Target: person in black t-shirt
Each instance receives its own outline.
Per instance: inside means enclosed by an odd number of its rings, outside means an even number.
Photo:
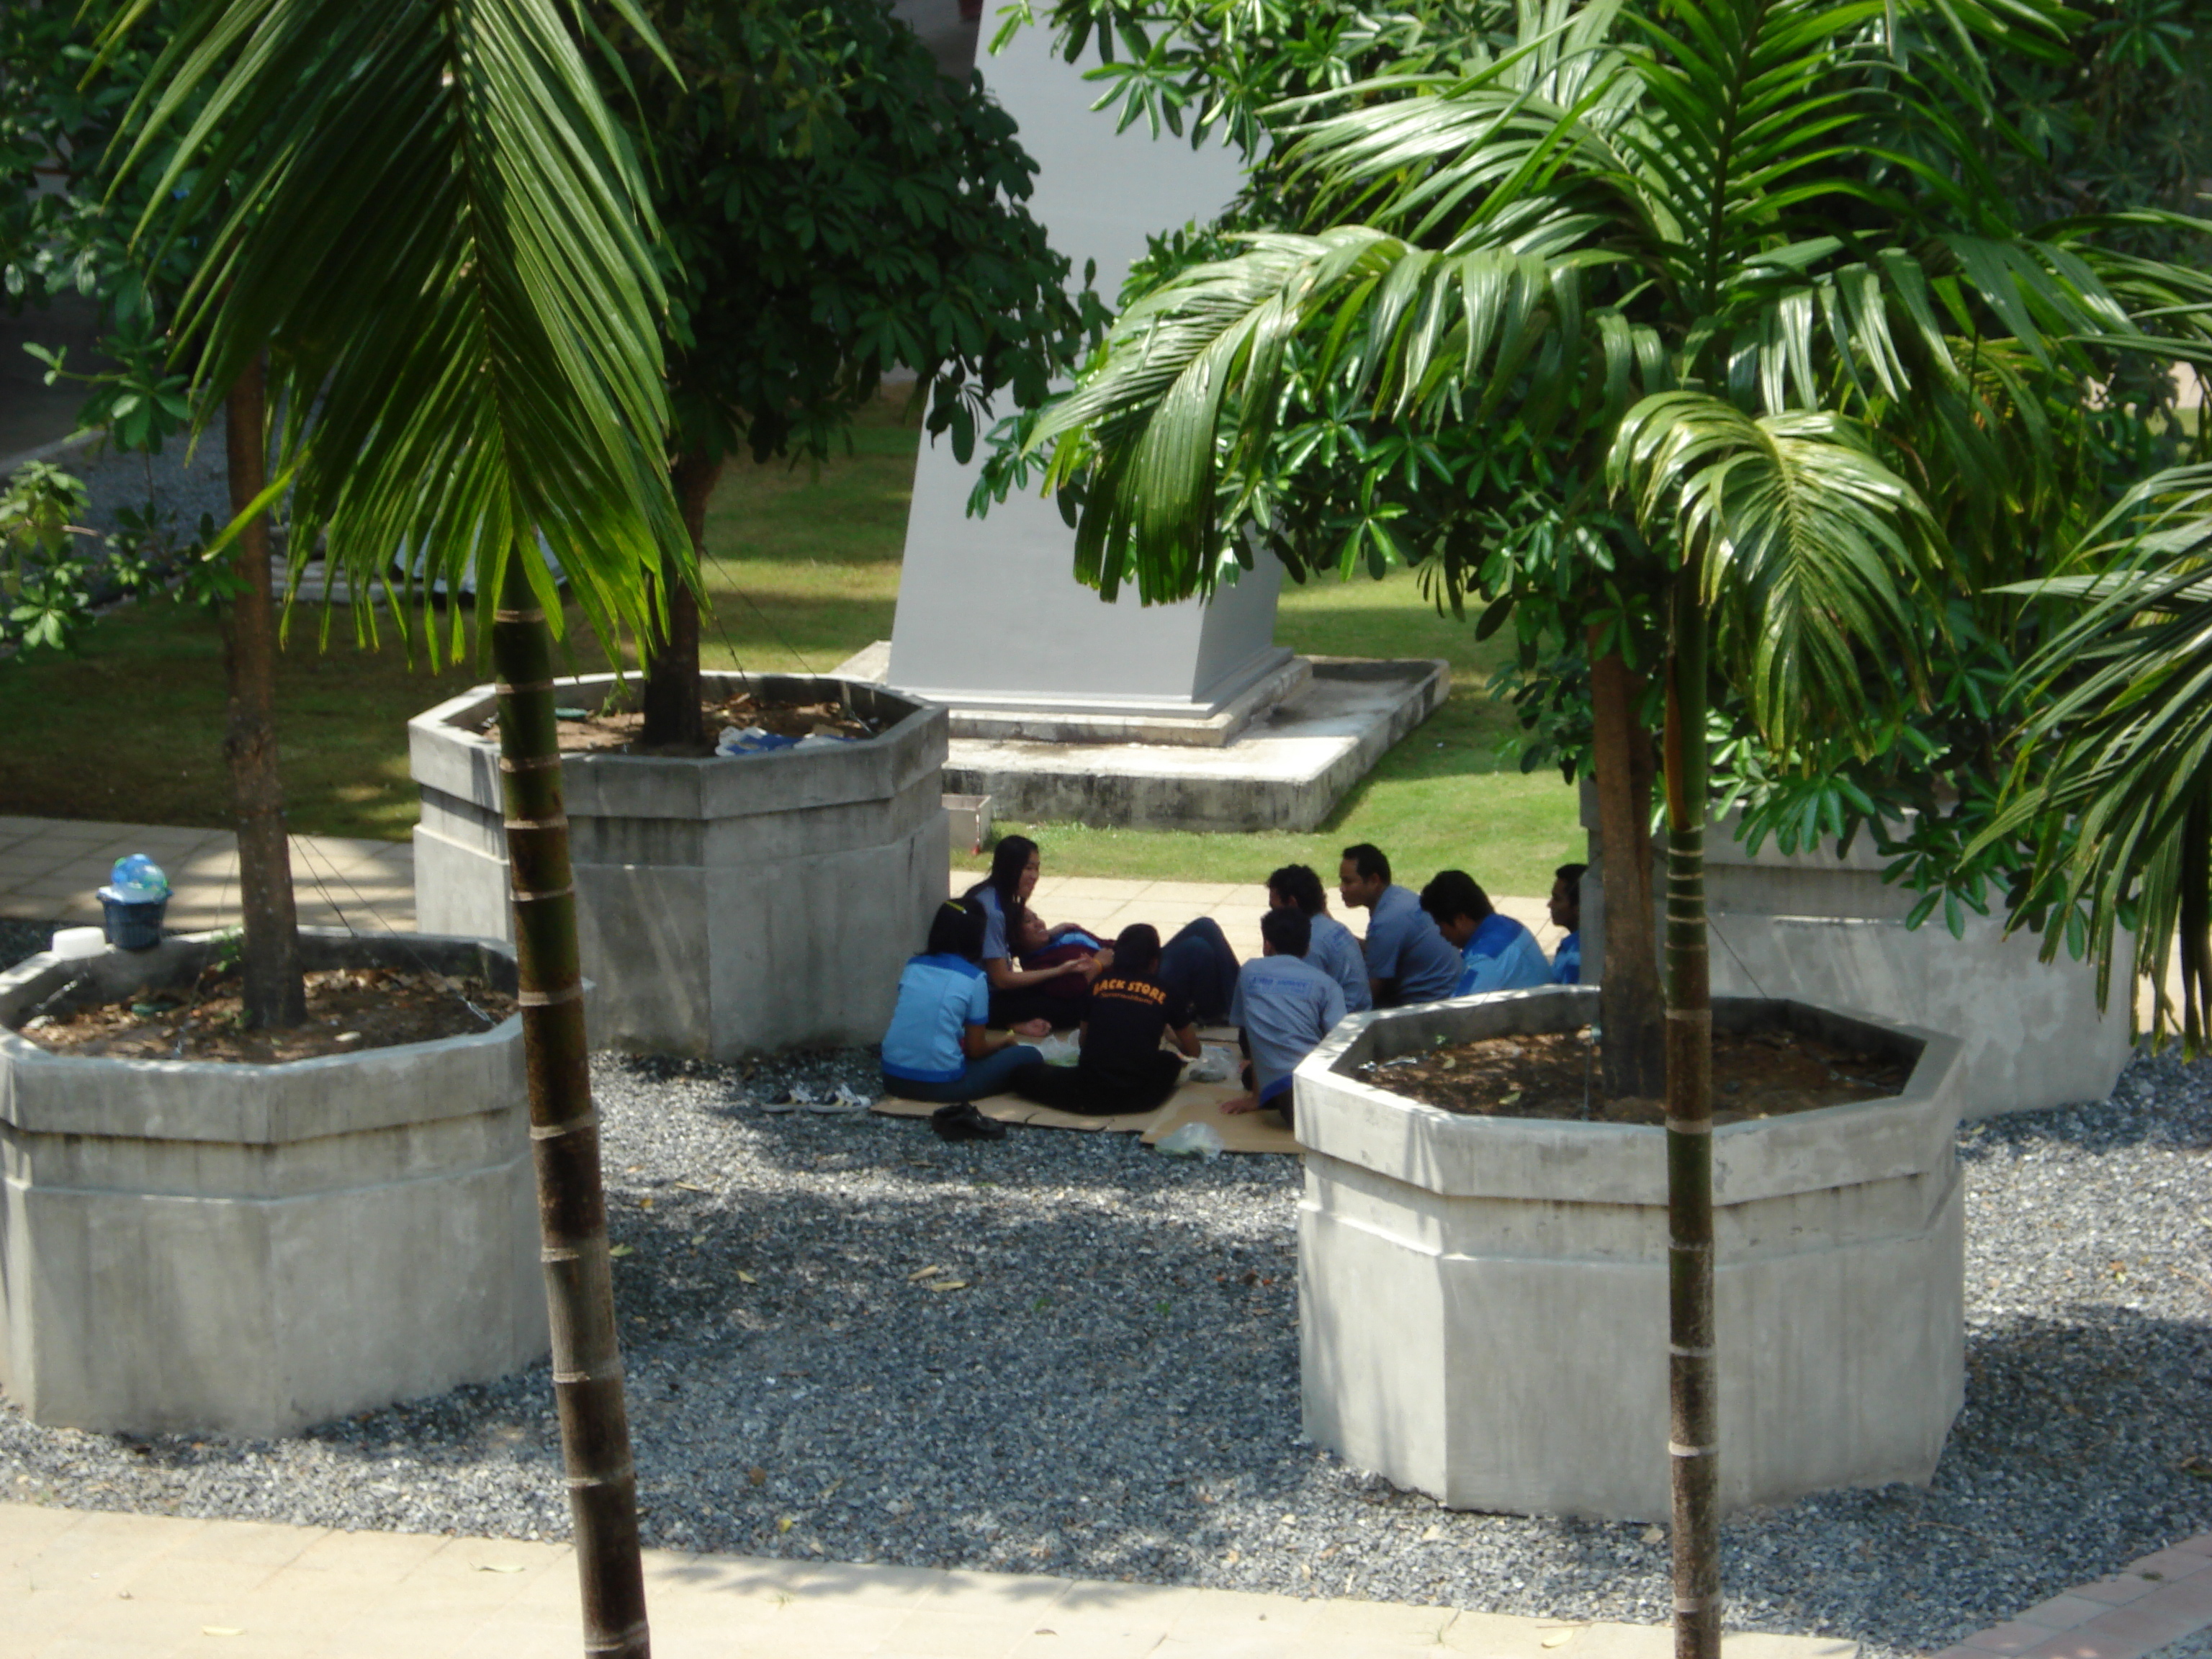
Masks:
[[[1181,995],[1160,985],[1153,975],[1161,948],[1157,930],[1138,923],[1123,930],[1114,943],[1113,967],[1097,980],[1085,1005],[1079,1062],[1073,1066],[1032,1066],[1016,1076],[1012,1086],[1024,1097],[1069,1112],[1100,1115],[1149,1110],[1164,1103],[1177,1085],[1184,1057],[1196,1057],[1201,1050],[1189,1006]],[[1162,1037],[1171,1034],[1181,1054],[1162,1048]]]

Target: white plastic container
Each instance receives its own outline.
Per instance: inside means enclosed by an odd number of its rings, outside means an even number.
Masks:
[[[107,948],[104,930],[98,927],[79,927],[58,929],[53,934],[50,948],[52,954],[63,960],[79,960],[100,955]]]

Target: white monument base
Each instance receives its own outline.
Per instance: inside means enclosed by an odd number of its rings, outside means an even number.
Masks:
[[[1220,743],[1151,736],[1146,721],[1098,722],[1090,739],[962,735],[967,712],[956,705],[942,787],[950,793],[990,797],[994,817],[1027,822],[1074,822],[1108,827],[1233,831],[1315,829],[1388,750],[1441,705],[1450,689],[1449,665],[1442,659],[1293,659],[1302,678],[1297,692]],[[836,667],[834,676],[847,679],[881,678],[884,650],[879,643]],[[1048,710],[1035,721],[1040,730],[1064,725]]]

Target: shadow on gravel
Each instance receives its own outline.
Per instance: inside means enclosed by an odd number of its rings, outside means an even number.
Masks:
[[[647,1542],[716,1552],[1187,1583],[1455,1605],[1568,1619],[1668,1617],[1664,1534],[1644,1526],[1445,1512],[1300,1441],[1293,1228],[1299,1166],[1285,1158],[1176,1162],[1121,1136],[1016,1130],[1005,1143],[946,1146],[920,1122],[734,1109],[735,1073],[600,1065],[617,1284]],[[1732,1626],[1857,1638],[1874,1659],[1929,1651],[2212,1523],[2212,1344],[2204,1322],[2134,1312],[2094,1285],[2081,1301],[1981,1322],[1969,1333],[1967,1401],[1932,1486],[1834,1492],[1729,1523],[1726,1572]],[[62,1501],[433,1531],[566,1534],[544,1368],[515,1378],[366,1415],[289,1442],[246,1447],[46,1433],[0,1413],[0,1468],[28,1470]],[[2012,1145],[2128,1146],[2201,1126],[2204,1108],[2190,1104],[2136,1133],[2055,1112],[1978,1127],[1970,1158]],[[2029,1215],[2002,1244],[2021,1255],[2064,1246],[2053,1221]],[[2124,1176],[2086,1161],[2074,1181],[2112,1207],[2128,1201]]]

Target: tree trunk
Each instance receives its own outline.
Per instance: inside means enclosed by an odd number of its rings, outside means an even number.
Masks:
[[[1654,781],[1652,744],[1636,717],[1642,683],[1616,651],[1591,659],[1595,785],[1604,894],[1602,975],[1600,983],[1601,1063],[1607,1093],[1657,1099],[1665,1091],[1665,1024],[1652,885],[1651,793]]]
[[[535,550],[519,545],[508,557],[492,629],[507,842],[510,863],[532,1134],[552,1337],[553,1374],[580,1572],[586,1655],[647,1659],[649,1643],[640,1554],[635,1489],[613,1300],[598,1129],[588,1072],[575,903],[558,750],[550,631],[520,565]]]
[[[1668,1189],[1670,1337],[1669,1381],[1673,1579],[1676,1659],[1721,1659],[1721,1636],[1711,1138],[1711,1016],[1704,859],[1708,782],[1705,726],[1707,698],[1706,629],[1694,564],[1676,580],[1665,735],[1668,829],[1666,1085]]]
[[[265,511],[241,529],[234,541],[234,568],[241,588],[222,608],[222,632],[228,686],[228,725],[222,746],[231,777],[240,864],[239,877],[244,935],[242,1001],[247,1024],[256,1028],[290,1028],[306,1021],[305,996],[274,720],[276,644],[268,516]],[[265,368],[258,356],[226,394],[228,483],[232,514],[241,514],[266,485]]]
[[[642,746],[697,746],[706,740],[701,707],[698,603],[695,589],[676,572],[665,583],[665,632],[648,641],[648,659],[644,687]],[[695,565],[703,564],[704,510],[722,466],[696,447],[685,453],[672,468],[672,481],[694,553]]]

